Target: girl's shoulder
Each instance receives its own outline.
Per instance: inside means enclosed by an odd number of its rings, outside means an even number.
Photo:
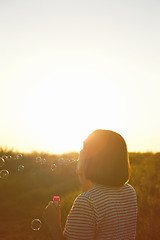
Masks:
[[[127,183],[125,185],[124,183],[124,188],[133,193],[136,194],[136,192],[133,186]]]
[[[79,195],[78,196],[75,201],[78,202],[89,202],[93,200],[93,201],[99,199],[100,197],[104,198],[108,196],[119,195],[120,193],[120,195],[124,194],[129,196],[132,197],[136,198],[136,192],[133,186],[127,183],[126,183],[121,187],[108,187],[101,185],[97,185],[93,187],[89,190]]]

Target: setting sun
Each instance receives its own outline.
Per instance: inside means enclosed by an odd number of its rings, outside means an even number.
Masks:
[[[1,114],[1,133],[0,146],[14,149],[20,151],[28,152],[33,150],[59,153],[71,151],[79,151],[86,136],[97,128],[110,129],[119,133],[126,139],[129,151],[159,151],[159,137],[160,133],[159,122],[159,78],[159,35],[157,35],[159,27],[158,22],[153,19],[148,20],[150,10],[153,6],[145,6],[146,12],[145,14],[142,6],[130,3],[116,3],[117,8],[113,3],[104,2],[100,4],[87,1],[85,5],[70,1],[67,3],[63,1],[62,5],[57,2],[56,6],[51,3],[45,4],[39,3],[39,12],[37,12],[37,2],[33,0],[31,9],[29,3],[20,2],[16,9],[14,4],[4,4],[0,17],[3,22],[1,52],[1,92],[0,96]],[[136,18],[137,7],[142,10],[144,17],[142,22],[141,10],[138,12]],[[159,17],[158,8],[154,8],[155,16]]]
[[[79,151],[85,137],[94,130],[98,128],[113,129],[118,131],[123,130],[123,123],[125,115],[123,98],[113,84],[104,79],[103,81],[97,82],[97,76],[87,73],[73,73],[69,72],[61,73],[59,72],[47,81],[35,84],[26,95],[22,115],[22,121],[25,127],[25,134],[28,138],[30,143],[38,149],[42,149],[46,151],[61,152],[72,150]],[[78,82],[77,91],[76,88],[77,82],[75,82],[75,77]],[[88,79],[92,79],[89,81],[85,81]]]
[[[37,239],[42,240],[57,239],[114,239],[159,240],[160,212],[160,113],[159,109],[160,99],[160,1],[103,1],[84,0],[79,1],[71,0],[63,1],[15,0],[17,1],[0,1],[0,43],[0,184],[1,202],[0,239],[7,240]],[[64,237],[60,229],[64,229]]]

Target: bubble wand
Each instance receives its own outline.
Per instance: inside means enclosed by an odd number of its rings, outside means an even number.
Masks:
[[[53,199],[55,206],[58,207],[59,205],[60,197],[58,196],[54,196]]]

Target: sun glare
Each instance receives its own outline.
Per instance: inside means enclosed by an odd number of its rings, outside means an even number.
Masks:
[[[119,94],[116,88],[108,82],[100,81],[98,86],[96,77],[88,74],[76,73],[76,79],[78,75],[78,81],[75,81],[75,74],[71,73],[62,74],[58,73],[54,77],[53,82],[50,80],[34,86],[28,95],[26,99],[24,114],[24,118],[26,129],[26,134],[32,136],[30,143],[37,148],[46,151],[58,153],[72,151],[78,151],[81,149],[83,141],[94,129],[101,128],[119,130],[123,119],[121,96]],[[85,77],[91,79],[86,85]],[[56,78],[56,85],[55,83]]]

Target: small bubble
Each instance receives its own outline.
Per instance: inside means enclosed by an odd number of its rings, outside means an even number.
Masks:
[[[8,158],[7,155],[3,155],[2,158],[5,160]]]
[[[71,159],[67,159],[67,164],[70,164],[71,163]]]
[[[69,160],[70,165],[71,164],[75,162],[76,161],[72,158],[70,159]]]
[[[19,165],[18,168],[18,172],[23,172],[24,170],[24,166],[23,165]]]
[[[51,170],[54,171],[56,168],[57,167],[56,164],[52,164],[51,166]]]
[[[36,231],[40,230],[40,229],[42,225],[42,223],[40,219],[35,219],[31,222],[31,226],[32,230]]]
[[[41,161],[40,162],[42,165],[46,163],[46,159],[45,158],[41,158]]]
[[[1,156],[0,158],[0,167],[3,167],[5,163],[5,161]]]
[[[0,178],[5,179],[7,179],[9,175],[9,171],[5,170],[1,170],[0,173]]]
[[[70,159],[66,158],[68,159],[65,159],[65,163],[66,165],[70,163]]]
[[[16,157],[19,161],[23,156],[22,154],[17,154]]]
[[[65,162],[64,158],[60,158],[59,160],[58,158],[58,163],[59,165],[63,165]]]
[[[42,158],[39,156],[37,157],[36,158],[36,163],[40,163]]]

